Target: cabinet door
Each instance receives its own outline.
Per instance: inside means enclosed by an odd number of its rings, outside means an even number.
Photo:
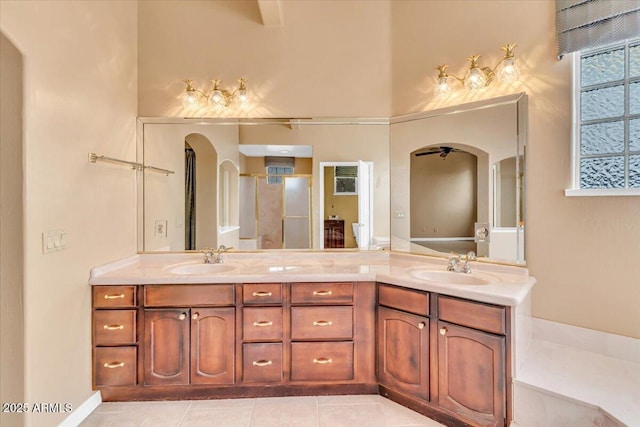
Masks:
[[[235,310],[232,306],[225,308],[193,308],[191,318],[191,384],[234,384],[235,348]]]
[[[438,328],[439,405],[483,426],[503,426],[505,421],[505,337],[494,335],[440,321],[438,321]]]
[[[188,318],[189,310],[185,309],[172,309],[168,310],[145,310],[145,322],[144,377],[145,385],[189,384],[189,333],[190,323]]]
[[[423,317],[382,307],[378,307],[378,372],[380,384],[399,391],[427,400],[429,399],[429,330],[428,319]]]

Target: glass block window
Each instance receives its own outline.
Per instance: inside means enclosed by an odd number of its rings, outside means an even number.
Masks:
[[[267,184],[281,184],[283,181],[283,175],[293,175],[294,171],[293,167],[268,166],[266,169],[267,175]]]
[[[578,118],[576,161],[577,167],[576,178],[580,189],[617,189],[640,188],[640,38],[619,44],[593,50],[580,52],[576,75],[577,95],[576,114]]]
[[[358,169],[357,166],[335,166],[334,171],[334,195],[357,195],[357,173]]]

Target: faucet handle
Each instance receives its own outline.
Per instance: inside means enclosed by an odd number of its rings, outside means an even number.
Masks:
[[[477,260],[477,257],[475,252],[473,251],[469,251],[466,255],[466,260],[469,261],[473,261]]]

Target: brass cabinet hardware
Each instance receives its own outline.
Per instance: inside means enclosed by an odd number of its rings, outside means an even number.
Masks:
[[[123,362],[114,362],[110,363],[104,363],[103,367],[111,369],[117,368],[124,367],[125,363]]]
[[[117,299],[124,298],[125,296],[124,292],[119,294],[108,294],[104,295],[104,299],[108,300],[113,299]]]
[[[253,364],[255,366],[262,367],[271,365],[273,362],[270,360],[260,360],[258,361],[253,361],[252,365]]]
[[[252,296],[259,297],[267,297],[272,296],[272,292],[268,291],[257,291],[252,293]]]
[[[253,322],[253,326],[258,327],[263,327],[272,326],[274,322],[270,321],[256,321],[258,322]]]
[[[318,321],[314,321],[313,324],[315,326],[330,326],[332,325],[332,321],[320,320]]]
[[[424,329],[426,325],[426,323],[424,322],[419,322],[418,324],[418,328],[420,329]]]
[[[182,313],[178,316],[179,320],[184,320],[186,318],[186,314],[184,313]]]
[[[326,290],[323,290],[319,291],[313,291],[313,295],[316,296],[328,296],[332,295],[332,291],[331,290],[327,291]]]
[[[105,323],[104,328],[106,330],[122,330],[124,329],[124,325],[120,324],[106,325]]]
[[[444,336],[447,332],[447,328],[446,327],[442,327],[439,331],[440,334]]]
[[[314,358],[313,361],[313,363],[318,364],[328,364],[332,363],[332,359],[330,358]]]
[[[197,318],[198,320],[199,314],[198,312],[197,312],[193,314],[192,315],[192,319],[196,320]]]

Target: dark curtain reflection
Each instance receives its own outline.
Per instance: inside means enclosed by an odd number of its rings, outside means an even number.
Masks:
[[[196,211],[195,212],[196,206],[195,194],[196,188],[196,174],[195,176],[196,159],[194,150],[190,148],[185,148],[185,250],[195,250],[196,244],[196,225],[195,221]]]

